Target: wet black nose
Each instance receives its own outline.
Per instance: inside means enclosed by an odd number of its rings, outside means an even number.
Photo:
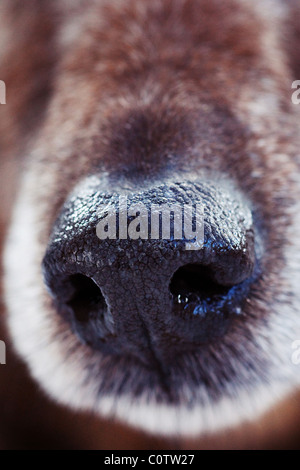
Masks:
[[[70,323],[73,330],[82,340],[93,348],[115,354],[128,353],[150,358],[154,350],[156,355],[171,358],[174,353],[212,340],[225,334],[232,320],[243,315],[244,303],[254,277],[256,261],[253,224],[251,211],[239,193],[227,187],[205,182],[166,183],[144,191],[119,195],[100,191],[96,184],[88,184],[75,192],[65,204],[55,226],[43,264],[45,280],[57,309]]]

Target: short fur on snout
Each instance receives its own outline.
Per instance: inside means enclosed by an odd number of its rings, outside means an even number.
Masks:
[[[0,140],[4,159],[17,158],[22,161],[20,183],[6,244],[4,281],[8,325],[16,350],[27,363],[32,374],[52,398],[77,409],[88,409],[104,416],[115,417],[149,432],[165,434],[197,434],[222,428],[258,416],[299,386],[299,369],[292,362],[292,344],[300,336],[300,249],[299,108],[291,104],[291,85],[300,66],[293,52],[297,47],[296,17],[300,20],[299,2],[270,1],[218,0],[141,0],[52,2],[4,0],[1,30],[4,49],[1,69],[8,88],[7,106],[0,111],[6,116],[0,125]],[[43,282],[41,267],[53,226],[67,198],[82,180],[91,176],[129,188],[182,175],[187,179],[197,176],[226,182],[241,193],[251,208],[257,232],[262,241],[262,272],[248,296],[242,321],[235,322],[223,338],[175,359],[169,370],[171,383],[180,385],[175,402],[162,395],[157,375],[130,356],[105,356],[82,343],[58,314]]]

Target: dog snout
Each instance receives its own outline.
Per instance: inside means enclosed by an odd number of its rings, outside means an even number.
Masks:
[[[243,316],[243,306],[257,272],[257,260],[252,213],[238,191],[209,182],[187,182],[162,183],[146,190],[124,194],[104,192],[94,187],[90,190],[85,189],[73,194],[65,204],[56,222],[43,263],[45,281],[58,311],[70,324],[75,334],[90,347],[112,354],[131,354],[148,363],[155,357],[165,362],[172,361],[174,356],[225,335],[232,321]]]

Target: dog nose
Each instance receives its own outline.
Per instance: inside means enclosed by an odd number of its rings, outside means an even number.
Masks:
[[[184,350],[209,342],[224,335],[234,319],[243,316],[245,302],[256,272],[256,261],[253,220],[251,211],[238,191],[226,186],[220,187],[210,182],[186,182],[158,185],[146,190],[119,195],[101,191],[94,185],[76,190],[66,202],[56,222],[43,263],[45,281],[58,311],[70,324],[72,329],[84,343],[95,349],[112,354],[132,354],[148,361],[154,354],[167,360]]]

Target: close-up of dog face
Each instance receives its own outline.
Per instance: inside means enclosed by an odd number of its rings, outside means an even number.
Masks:
[[[297,391],[300,377],[299,367],[293,359],[296,341],[300,339],[300,247],[299,108],[291,101],[293,81],[300,79],[300,59],[295,52],[300,46],[300,1],[192,0],[87,0],[44,2],[40,0],[1,0],[1,78],[6,84],[6,104],[1,105],[1,166],[12,179],[3,179],[2,196],[6,213],[3,258],[3,282],[5,323],[11,347],[47,396],[61,406],[121,423],[151,436],[184,439],[211,435],[262,417]],[[188,224],[187,207],[194,209],[193,216]],[[177,223],[175,206],[184,217]],[[170,230],[164,231],[167,218]]]

